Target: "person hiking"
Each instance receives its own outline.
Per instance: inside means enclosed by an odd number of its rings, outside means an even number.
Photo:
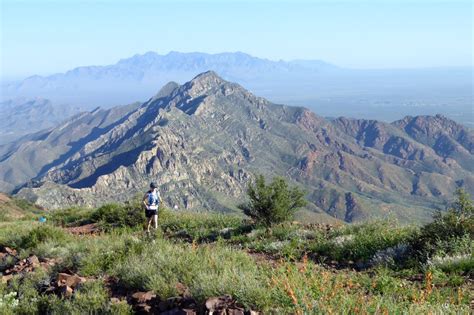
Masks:
[[[147,233],[150,233],[150,225],[154,224],[155,231],[158,227],[157,222],[158,224],[158,212],[159,204],[163,202],[160,194],[157,188],[157,186],[153,181],[150,185],[150,189],[144,196],[142,200],[145,207],[145,213],[147,220],[146,227]]]

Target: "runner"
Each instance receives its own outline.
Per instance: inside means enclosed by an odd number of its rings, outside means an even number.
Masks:
[[[150,233],[150,227],[153,222],[155,231],[158,227],[157,222],[158,224],[158,210],[159,206],[162,201],[162,199],[155,183],[153,181],[150,185],[150,190],[144,195],[143,199],[143,203],[145,207],[145,213],[147,220],[146,227],[147,233]]]

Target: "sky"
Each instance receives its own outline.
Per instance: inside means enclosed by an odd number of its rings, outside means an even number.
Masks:
[[[21,0],[1,0],[0,58],[1,76],[3,80],[12,80],[35,74],[45,75],[68,70],[78,66],[112,64],[123,58],[149,51],[165,54],[170,51],[191,52],[195,51],[211,53],[241,51],[256,56],[274,60],[317,59],[350,68],[410,68],[473,65],[473,45],[472,34],[473,12],[471,1],[402,0],[394,1],[297,1],[270,0],[236,1],[214,0],[202,1],[180,0],[176,1],[64,0],[59,1]]]

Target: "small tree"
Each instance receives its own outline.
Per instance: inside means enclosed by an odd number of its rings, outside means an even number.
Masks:
[[[258,224],[262,224],[268,226],[288,220],[294,213],[297,209],[306,205],[306,201],[304,198],[304,192],[296,187],[290,188],[284,178],[279,177],[275,177],[268,186],[263,175],[258,175],[254,183],[250,183],[247,190],[247,193],[250,199],[248,203],[240,205],[239,208],[243,210],[245,214],[255,220]]]

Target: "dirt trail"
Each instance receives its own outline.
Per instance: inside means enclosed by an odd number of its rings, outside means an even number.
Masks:
[[[64,228],[64,230],[72,234],[77,235],[93,235],[97,234],[101,231],[100,230],[96,223],[90,223],[92,224],[81,225],[83,226],[72,227],[68,227]]]

